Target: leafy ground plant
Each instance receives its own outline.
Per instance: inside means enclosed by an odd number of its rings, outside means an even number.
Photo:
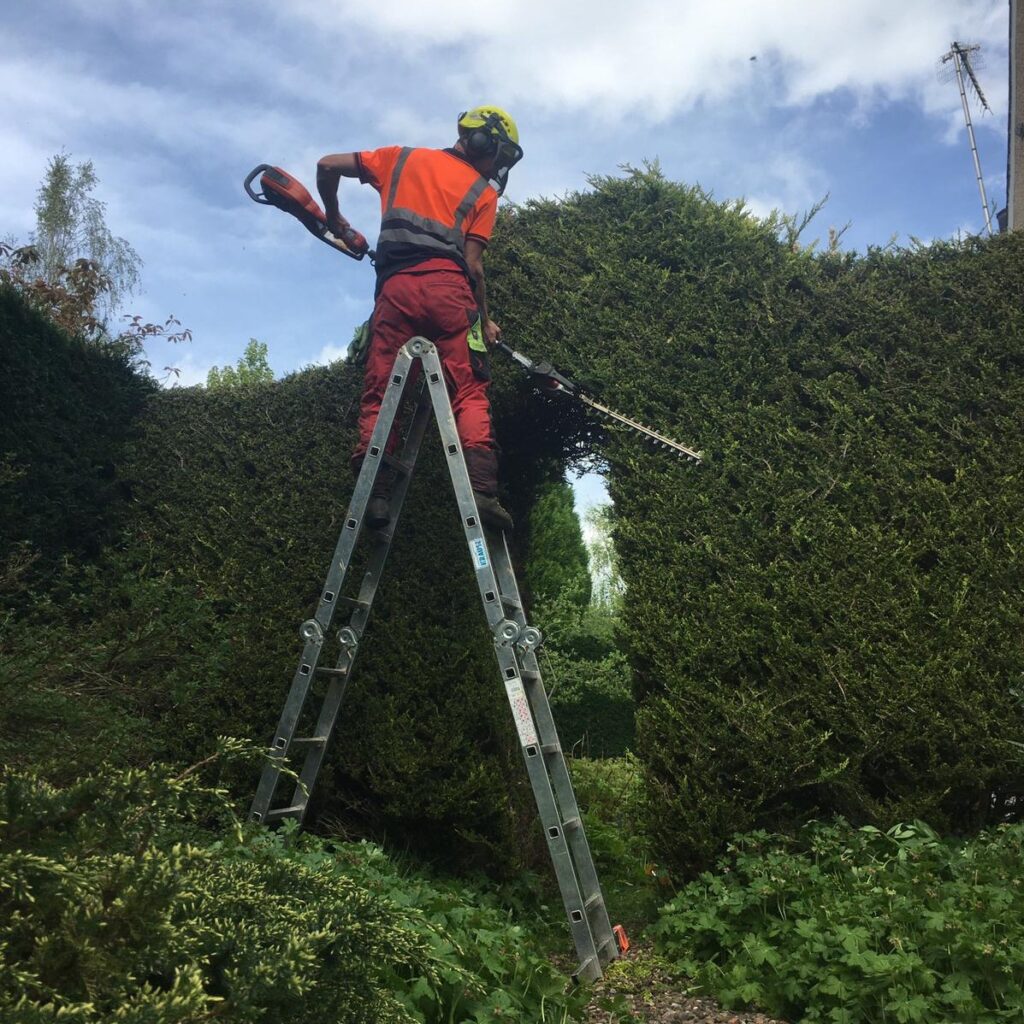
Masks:
[[[479,906],[474,892],[435,886],[413,875],[403,875],[375,846],[334,844],[285,829],[276,833],[239,824],[225,792],[208,779],[224,759],[216,755],[180,773],[160,763],[144,770],[109,771],[58,789],[27,773],[8,772],[0,788],[0,1019],[16,1024],[58,1019],[73,1024],[158,1021],[162,1024],[202,1020],[360,1024],[435,1024],[476,1021],[565,1022],[582,997],[564,997],[565,982],[501,910]],[[241,745],[226,741],[221,752],[237,758]]]
[[[811,823],[793,840],[760,832],[739,837],[715,873],[704,873],[663,909],[655,931],[661,951],[729,1007],[755,1005],[792,1020],[841,1024],[920,1021],[976,1024],[1019,1019],[1024,1000],[1024,884],[1021,874],[1024,825],[1003,826],[969,841],[942,840],[923,822],[896,825],[885,832],[870,826],[856,829],[842,821],[833,824]]]

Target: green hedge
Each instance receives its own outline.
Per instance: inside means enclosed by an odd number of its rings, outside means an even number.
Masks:
[[[29,307],[11,286],[0,286],[0,467],[0,557],[11,572],[18,564],[11,557],[17,551],[36,556],[31,579],[45,578],[65,555],[94,557],[123,518],[127,490],[117,474],[123,446],[146,399],[154,387],[133,371],[125,356],[70,338]],[[27,578],[10,579],[6,599],[18,605],[17,590],[23,595]]]
[[[315,608],[354,482],[348,466],[360,377],[350,366],[339,364],[294,375],[273,385],[210,391],[191,389],[162,395],[152,403],[124,468],[136,496],[128,549],[155,573],[186,583],[212,612],[229,651],[216,647],[217,667],[207,677],[194,673],[188,689],[161,718],[170,758],[188,757],[210,734],[229,733],[269,738],[279,716],[301,646],[296,628]],[[429,431],[335,737],[315,798],[319,813],[456,863],[511,864],[523,851],[515,836],[525,809],[517,744],[436,433]],[[347,590],[361,579],[355,565]]]
[[[785,830],[819,814],[841,812],[858,822],[924,817],[944,830],[973,829],[1018,810],[1007,799],[1024,791],[1021,706],[1009,691],[1024,671],[1021,506],[1024,501],[1024,386],[1024,237],[1017,235],[902,251],[872,251],[866,256],[813,255],[772,224],[645,170],[595,183],[590,193],[528,205],[511,216],[491,288],[497,303],[519,300],[502,326],[629,413],[707,451],[707,463],[695,470],[616,435],[604,444],[626,597],[624,634],[639,703],[637,750],[646,767],[650,797],[648,824],[662,849],[676,865],[705,866],[731,833],[759,826]],[[594,433],[573,437],[577,452],[593,450],[602,440]]]
[[[25,539],[52,559],[47,583],[10,580],[20,614],[6,624],[0,655],[0,688],[7,710],[0,734],[0,755],[8,765],[43,768],[50,779],[65,783],[109,757],[123,764],[189,760],[222,732],[268,741],[281,711],[301,647],[296,628],[315,608],[353,484],[349,461],[361,373],[343,364],[304,371],[272,385],[206,391],[198,388],[161,392],[105,353],[62,337],[8,296],[0,349],[21,378],[11,400],[22,421],[4,421],[10,478],[4,497],[12,517],[3,553],[15,566],[13,541]],[[514,732],[436,433],[430,429],[333,747],[315,796],[314,812],[341,828],[406,844],[450,864],[510,871],[541,850]],[[517,511],[525,506],[534,465],[521,459]],[[251,799],[255,777],[235,780],[240,801]]]

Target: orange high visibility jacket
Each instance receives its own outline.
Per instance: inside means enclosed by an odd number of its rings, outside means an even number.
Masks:
[[[378,288],[392,274],[432,259],[444,259],[456,264],[469,276],[464,254],[465,239],[470,236],[486,244],[492,233],[496,214],[497,193],[469,162],[453,150],[437,150],[394,146],[357,153],[361,181],[372,185],[380,194],[382,214],[381,231],[376,245]]]

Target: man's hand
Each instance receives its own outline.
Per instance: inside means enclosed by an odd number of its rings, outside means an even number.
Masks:
[[[337,238],[344,239],[346,232],[350,230],[351,226],[349,222],[338,212],[327,216],[327,225],[332,234]]]
[[[501,327],[488,317],[484,322],[483,329],[484,337],[486,344],[490,347],[496,346],[500,339],[501,335]]]

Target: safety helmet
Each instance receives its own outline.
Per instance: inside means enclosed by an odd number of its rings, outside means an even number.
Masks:
[[[460,131],[464,128],[467,132],[477,129],[489,128],[493,125],[498,128],[505,137],[514,143],[518,144],[519,138],[517,127],[514,121],[508,113],[497,107],[483,104],[459,115],[458,124]]]
[[[509,114],[500,108],[488,105],[483,105],[461,113],[457,122],[459,133],[467,154],[471,159],[494,158],[494,168],[493,175],[499,186],[499,194],[504,191],[509,171],[523,156],[523,151],[519,144],[519,134],[516,124]]]

